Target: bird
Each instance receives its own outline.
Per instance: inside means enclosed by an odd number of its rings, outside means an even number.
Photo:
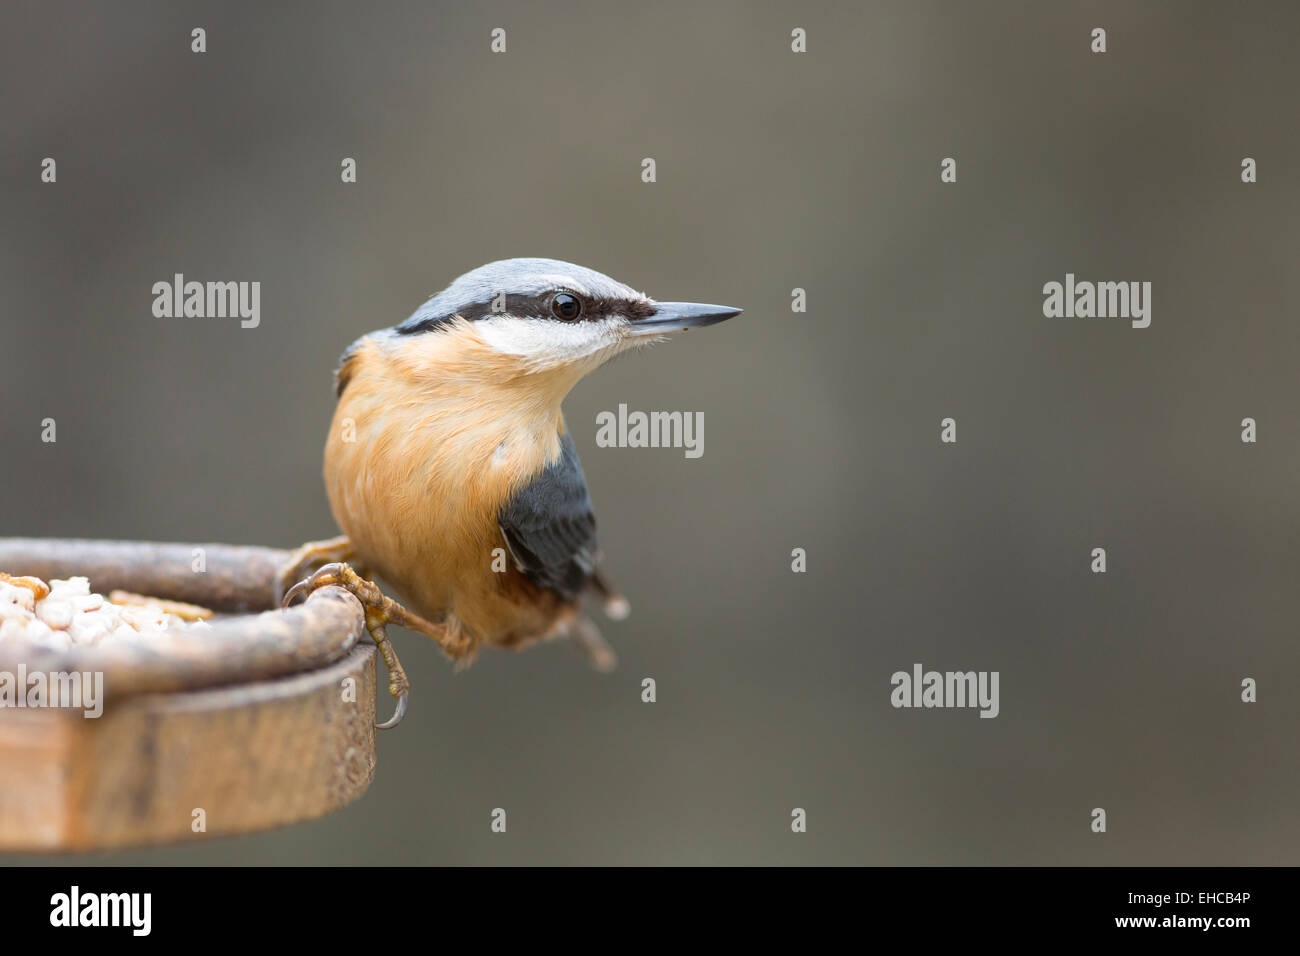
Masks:
[[[354,594],[365,609],[366,625],[387,665],[396,711],[380,728],[396,726],[406,712],[409,683],[385,630],[391,623],[427,635],[459,666],[468,666],[482,645],[516,650],[552,638],[570,638],[599,670],[613,669],[616,656],[584,610],[585,597],[595,596],[610,619],[625,618],[630,606],[601,573],[594,512],[575,443],[562,412],[562,402],[579,380],[617,355],[735,317],[742,309],[693,302],[657,301],[593,269],[550,258],[513,258],[488,263],[458,277],[398,325],[361,336],[343,352],[335,374],[336,405],[324,452],[324,482],[340,537],[307,543],[293,552],[276,580],[284,607],[322,586],[340,586]],[[388,597],[372,579],[377,575],[401,600]]]

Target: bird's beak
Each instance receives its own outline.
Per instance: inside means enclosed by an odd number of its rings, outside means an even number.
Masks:
[[[633,321],[629,328],[632,335],[662,335],[715,324],[740,314],[743,310],[726,306],[684,302],[657,302],[655,311],[651,316]]]

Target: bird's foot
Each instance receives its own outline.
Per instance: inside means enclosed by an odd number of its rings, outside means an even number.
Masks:
[[[288,591],[296,584],[308,576],[309,572],[328,563],[341,562],[351,562],[353,567],[360,568],[355,552],[349,539],[345,534],[331,539],[306,543],[292,552],[277,574],[275,581],[275,598],[277,603],[283,604]],[[359,573],[365,576],[365,569],[361,568]]]
[[[391,623],[432,638],[451,659],[462,665],[471,661],[477,648],[477,640],[465,631],[457,618],[449,614],[440,622],[429,621],[384,595],[377,585],[361,576],[353,567],[341,562],[334,562],[323,566],[308,578],[289,589],[282,602],[286,606],[295,598],[327,585],[340,586],[357,597],[365,610],[367,628],[381,653],[389,670],[389,692],[398,701],[396,712],[390,720],[377,726],[382,729],[394,728],[406,713],[409,682],[386,633],[386,626]]]
[[[363,578],[348,564],[340,562],[325,564],[309,577],[298,582],[285,593],[281,603],[287,608],[298,596],[305,596],[322,587],[331,585],[341,587],[356,597],[364,607],[366,627],[384,659],[389,675],[389,693],[397,702],[395,713],[389,720],[375,725],[380,729],[390,729],[398,725],[406,713],[409,693],[409,681],[386,633],[386,626],[391,620],[400,623],[400,618],[408,612],[381,592],[377,585]]]

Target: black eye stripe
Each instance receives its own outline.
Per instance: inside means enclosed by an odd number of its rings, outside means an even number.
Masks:
[[[484,301],[463,307],[454,312],[437,315],[422,314],[418,311],[394,329],[398,334],[405,335],[434,331],[447,325],[457,316],[468,321],[488,319],[497,314],[507,314],[522,318],[558,320],[552,309],[553,300],[557,294],[572,295],[581,305],[581,312],[574,322],[596,320],[612,314],[624,315],[631,319],[644,318],[654,314],[654,305],[643,299],[630,300],[614,298],[583,296],[569,290],[560,289],[537,295],[506,294],[503,308],[493,308],[501,303],[500,296],[494,296]]]

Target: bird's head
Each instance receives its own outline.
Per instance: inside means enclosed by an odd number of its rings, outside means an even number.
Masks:
[[[741,313],[739,308],[683,302],[658,302],[599,272],[563,261],[540,258],[516,258],[489,263],[460,276],[392,331],[397,338],[445,333],[470,337],[525,374],[555,372],[574,381],[619,353],[691,328],[714,324]]]

